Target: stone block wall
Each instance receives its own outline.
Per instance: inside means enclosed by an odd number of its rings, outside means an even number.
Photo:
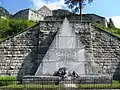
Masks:
[[[36,59],[36,51],[38,47],[39,27],[39,25],[37,25],[33,27],[24,32],[17,35],[11,37],[6,40],[1,42],[0,45],[0,75],[16,75],[14,76],[21,74],[27,74],[31,73],[32,74],[33,69],[34,71],[34,62]]]
[[[29,75],[34,75],[37,69],[40,64],[42,59],[47,51],[49,47],[57,32],[60,28],[62,21],[40,21],[37,25],[31,28],[24,32],[14,36],[0,43],[0,75],[16,75],[20,76]],[[111,35],[111,34],[93,26],[89,23],[80,23],[80,21],[70,21],[70,23],[73,29],[76,33],[80,39],[80,40],[84,46],[85,49],[87,54],[86,55],[87,60],[94,63],[91,65],[95,67],[95,72],[97,72],[99,74],[109,74],[115,76],[113,77],[117,77],[118,74],[119,76],[119,70],[120,70],[119,66],[120,56],[120,38],[118,38],[115,36]]]
[[[99,73],[104,74],[108,74],[112,75],[114,79],[120,79],[119,77],[120,73],[120,69],[119,65],[120,61],[120,38],[113,35],[101,29],[97,28],[96,29],[93,25],[92,28],[92,42],[93,54],[94,60],[96,64],[96,68],[98,66],[101,68],[97,69]]]
[[[94,14],[83,14],[82,17],[82,22],[92,22],[90,23],[94,24],[98,23],[104,26],[107,26],[107,19],[106,21],[105,17],[102,17],[98,15]],[[61,16],[47,16],[43,19],[46,20],[52,21],[59,20],[64,20],[65,17],[67,17],[67,19],[72,21],[73,20],[80,20],[80,16],[78,15],[70,15],[66,16],[65,14],[65,16],[63,15]]]
[[[60,26],[61,22],[47,22],[41,21],[40,23],[35,26],[30,28],[26,31],[13,36],[1,42],[0,43],[0,75],[12,75],[21,77],[27,75],[34,75],[40,63],[41,62],[39,58],[43,57],[46,52],[47,48],[48,49],[52,39],[54,38],[54,36],[58,30]]]

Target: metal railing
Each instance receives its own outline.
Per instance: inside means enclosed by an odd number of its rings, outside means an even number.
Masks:
[[[81,83],[84,82],[90,82],[85,80],[87,79],[82,79],[82,82],[80,83],[75,83],[75,82],[70,80],[58,81],[59,80],[53,81],[45,81],[35,80],[34,82],[30,82],[30,80],[27,80],[23,82],[22,81],[12,80],[0,80],[0,90],[27,90],[25,89],[30,90],[65,90],[63,89],[67,90],[65,89],[72,90],[78,90],[89,89],[87,90],[92,89],[108,89],[106,90],[113,89],[111,90],[116,89],[120,89],[120,82],[118,81],[113,81],[112,83],[106,84],[98,83],[100,84],[92,83]]]

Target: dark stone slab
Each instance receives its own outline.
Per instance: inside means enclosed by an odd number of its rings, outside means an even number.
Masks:
[[[49,84],[56,83],[61,79],[57,76],[24,76],[22,80],[22,83],[25,84],[31,83],[38,84]]]
[[[63,83],[69,83],[73,82],[71,83],[82,84],[111,84],[112,82],[112,77],[107,75],[85,75],[83,76],[79,76],[81,77],[74,79],[75,78],[70,79],[72,80],[68,79],[61,80],[61,78],[57,76],[24,76],[22,80],[22,83],[36,83],[34,84],[39,83],[37,84],[41,83],[39,84],[45,84],[58,83],[59,81],[59,83],[63,81],[65,82]]]
[[[76,79],[75,82],[75,83],[88,84],[111,84],[112,82],[112,77],[108,75],[84,75],[86,76],[82,76]]]

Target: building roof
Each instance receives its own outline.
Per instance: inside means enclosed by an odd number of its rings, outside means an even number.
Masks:
[[[40,13],[35,10],[34,10],[30,8],[26,8],[28,9],[24,9],[19,11],[12,16],[13,17],[23,12],[30,10],[33,12],[40,14]]]
[[[88,15],[88,16],[96,16],[101,18],[105,18],[105,17],[100,16],[96,14],[85,14],[85,15]],[[83,14],[84,15],[84,14]]]
[[[41,11],[42,9],[46,9],[50,11],[51,11],[48,7],[44,5],[44,6],[39,9],[38,11]]]

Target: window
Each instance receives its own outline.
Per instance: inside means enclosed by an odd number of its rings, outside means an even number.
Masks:
[[[100,24],[100,21],[96,21],[96,23]]]

